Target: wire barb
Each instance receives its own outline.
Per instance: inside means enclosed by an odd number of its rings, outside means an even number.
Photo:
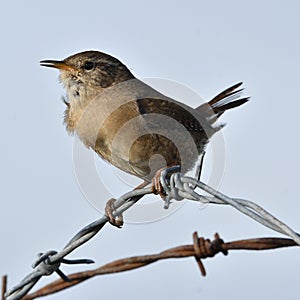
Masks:
[[[202,275],[202,276],[206,276],[206,271],[204,266],[201,260],[201,254],[204,248],[206,251],[205,246],[205,241],[203,238],[199,239],[198,237],[198,233],[196,232],[194,232],[193,237],[193,242],[195,254],[195,259],[199,267],[200,271]]]
[[[205,239],[202,237],[199,238],[197,232],[193,232],[193,243],[195,254],[195,259],[199,267],[202,276],[206,276],[206,271],[203,264],[201,260],[209,257],[213,257],[218,253],[222,253],[225,255],[227,255],[229,251],[223,248],[224,242],[221,238],[220,238],[218,233],[215,234],[215,239],[212,241],[208,240],[210,239]]]
[[[3,275],[5,276],[2,276],[2,287],[1,296],[1,300],[5,300],[5,296],[7,287],[7,275]]]
[[[56,272],[63,281],[67,282],[71,282],[72,280],[62,272],[59,268],[61,263],[70,264],[89,264],[95,261],[88,259],[77,259],[73,260],[63,259],[59,259],[57,260],[52,258],[59,253],[54,250],[50,250],[44,253],[39,253],[37,258],[32,265],[35,270],[30,274],[23,279],[19,284],[15,286],[9,291],[4,295],[4,299],[19,299],[26,295],[29,291],[37,282],[42,276],[48,276],[55,272]]]

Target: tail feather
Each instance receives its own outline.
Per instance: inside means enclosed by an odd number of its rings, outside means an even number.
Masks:
[[[209,109],[208,106],[213,110],[214,114],[210,116],[211,121],[212,123],[222,115],[225,111],[239,106],[249,101],[249,97],[241,98],[240,97],[243,91],[243,89],[238,89],[242,84],[242,82],[239,82],[220,93],[207,103],[203,104],[196,108],[196,109],[201,111]]]
[[[210,106],[211,106],[216,103],[228,96],[232,94],[232,93],[236,93],[241,91],[244,89],[237,90],[242,84],[242,82],[240,82],[228,88],[217,95],[209,102]]]
[[[230,102],[228,102],[219,106],[213,107],[212,107],[215,112],[215,113],[219,114],[219,115],[223,113],[227,110],[237,107],[249,101],[249,97],[245,97],[247,98],[243,98]]]

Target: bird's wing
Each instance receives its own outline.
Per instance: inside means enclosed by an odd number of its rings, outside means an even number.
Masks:
[[[145,117],[147,116],[147,125],[150,126],[159,127],[166,126],[165,124],[168,120],[172,120],[184,126],[187,131],[194,132],[203,132],[208,130],[210,131],[213,129],[210,125],[205,116],[200,114],[199,112],[188,106],[166,97],[165,99],[151,98],[145,98],[136,100],[138,109],[140,114]],[[149,117],[153,114],[153,118]]]

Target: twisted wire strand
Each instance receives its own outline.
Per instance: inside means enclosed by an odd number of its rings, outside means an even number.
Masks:
[[[298,246],[293,240],[284,238],[261,238],[247,239],[229,242],[224,242],[216,232],[213,240],[203,238],[198,236],[197,232],[193,232],[193,244],[189,245],[183,245],[168,249],[156,254],[137,256],[130,257],[116,260],[94,269],[82,272],[75,273],[67,276],[72,280],[68,282],[61,279],[56,280],[48,284],[34,292],[25,296],[23,300],[31,300],[40,297],[56,293],[65,289],[70,288],[82,282],[97,276],[128,271],[146,266],[161,260],[170,259],[177,259],[189,257],[194,257],[198,266],[202,276],[206,276],[206,271],[202,259],[211,258],[220,253],[226,255],[233,250],[267,250],[285,247]]]

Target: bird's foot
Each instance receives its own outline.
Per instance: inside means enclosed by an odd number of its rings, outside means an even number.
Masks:
[[[166,190],[170,183],[170,179],[172,174],[180,171],[181,168],[180,165],[173,165],[175,166],[166,167],[159,169],[156,173],[152,180],[152,190],[154,194],[159,194],[162,199],[166,199]]]
[[[116,208],[115,209],[114,204],[116,200],[116,199],[113,198],[108,201],[107,201],[105,209],[105,214],[108,218],[109,223],[114,226],[120,228],[122,227],[124,223],[122,214],[118,215],[119,216],[114,216],[113,212],[114,212]]]

